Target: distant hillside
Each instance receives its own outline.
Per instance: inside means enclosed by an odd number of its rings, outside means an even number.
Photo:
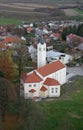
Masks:
[[[62,3],[65,2],[69,2],[67,3],[74,2],[72,3],[76,2],[80,2],[83,3],[82,0],[72,0],[74,1],[70,0],[0,0],[0,2],[32,2],[36,3],[34,2],[39,3],[45,3],[43,2],[48,3],[49,2],[50,3],[54,2],[52,3],[56,2],[60,2]]]
[[[74,1],[70,0],[0,0],[0,17],[3,18],[1,17],[8,18],[15,18],[23,20],[25,19],[26,21],[26,19],[33,20],[42,20],[46,21],[55,19],[58,20],[65,19],[69,19],[71,17],[76,19],[80,18],[78,19],[83,19],[83,14],[82,10],[79,10],[82,4],[83,0],[81,1],[82,0],[77,1],[79,0],[72,0]]]

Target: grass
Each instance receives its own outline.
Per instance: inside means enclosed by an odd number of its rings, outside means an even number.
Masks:
[[[80,14],[83,15],[83,11],[77,8],[78,9],[74,9]]]
[[[22,21],[21,20],[13,19],[4,18],[0,18],[0,24],[17,24],[17,25],[22,23]]]
[[[66,99],[56,99],[53,101],[48,102],[44,102],[40,103],[40,105],[45,111],[46,115],[47,119],[46,117],[47,126],[45,130],[82,130],[83,128],[83,89],[82,84],[83,76],[82,78],[78,78],[78,80],[73,82],[71,85],[72,85],[72,89],[70,97],[68,99],[64,98]]]

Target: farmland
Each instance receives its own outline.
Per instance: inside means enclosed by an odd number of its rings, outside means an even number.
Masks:
[[[10,19],[10,18],[22,20],[40,21],[45,20],[43,21],[54,20],[67,19],[71,16],[77,16],[81,13],[80,12],[75,10],[75,8],[77,8],[81,3],[77,4],[79,3],[73,2],[72,3],[66,2],[60,2],[62,3],[58,2],[56,4],[56,0],[54,3],[54,0],[52,2],[48,2],[44,0],[42,1],[37,1],[39,2],[35,1],[33,3],[33,0],[31,2],[27,0],[21,0],[19,3],[19,0],[17,1],[8,1],[7,3],[7,0],[4,0],[0,2],[0,18],[6,18]]]

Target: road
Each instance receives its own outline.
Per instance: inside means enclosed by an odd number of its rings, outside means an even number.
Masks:
[[[83,76],[83,67],[81,66],[79,67],[67,67],[67,74],[68,72],[67,76],[67,80],[74,76],[79,75],[79,76]]]

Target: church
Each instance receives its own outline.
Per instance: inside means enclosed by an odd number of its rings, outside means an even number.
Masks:
[[[31,98],[32,99],[42,98],[53,97],[59,97],[60,95],[61,89],[61,85],[65,84],[66,82],[66,66],[59,60],[58,60],[54,62],[52,62],[48,64],[46,62],[46,44],[43,39],[41,35],[41,40],[40,40],[38,45],[37,46],[37,69],[34,70],[28,73],[25,73],[21,74],[21,78],[20,82],[21,80],[20,91],[24,92],[23,93],[23,95],[25,99]]]

